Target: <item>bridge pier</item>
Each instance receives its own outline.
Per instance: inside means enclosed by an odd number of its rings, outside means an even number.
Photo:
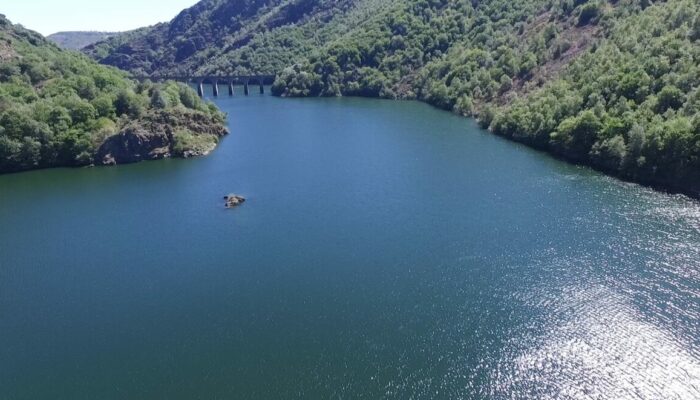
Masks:
[[[259,81],[259,92],[260,94],[264,94],[264,82],[263,78],[260,78]]]
[[[233,80],[229,80],[228,85],[229,96],[233,96],[234,94],[234,82]]]
[[[213,96],[218,98],[219,94],[218,80],[214,79],[212,83],[213,87]]]
[[[204,97],[204,93],[203,80],[198,80],[197,83],[197,92],[200,98],[202,98]]]
[[[247,78],[244,82],[244,93],[247,97],[249,94],[249,81]]]

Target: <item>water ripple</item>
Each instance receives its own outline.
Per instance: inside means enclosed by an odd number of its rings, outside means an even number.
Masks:
[[[595,399],[700,399],[700,359],[688,351],[686,345],[675,340],[674,336],[646,320],[626,298],[602,286],[579,291],[571,291],[552,311],[553,318],[560,321],[550,325],[548,332],[543,332],[534,346],[530,341],[534,338],[523,338],[528,346],[519,349],[517,344],[505,351],[501,360],[491,375],[493,396],[500,398]]]

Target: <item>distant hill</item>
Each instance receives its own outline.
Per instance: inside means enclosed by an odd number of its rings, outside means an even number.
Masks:
[[[46,37],[61,47],[65,49],[79,50],[91,44],[104,40],[117,34],[116,32],[77,31],[69,31],[65,32],[57,32]]]

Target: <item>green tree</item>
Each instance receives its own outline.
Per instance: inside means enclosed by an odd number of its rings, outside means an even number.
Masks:
[[[667,85],[657,94],[657,106],[658,112],[662,113],[670,109],[678,109],[683,106],[684,100],[684,95],[682,91],[677,87],[671,85]]]
[[[117,116],[127,115],[134,118],[137,118],[143,114],[145,108],[143,100],[131,90],[123,90],[118,93],[114,102],[114,106]]]
[[[623,161],[626,157],[627,153],[627,149],[624,137],[620,135],[618,135],[605,139],[594,144],[591,149],[591,158],[594,164],[595,165],[605,170],[617,172],[621,168]]]
[[[150,99],[150,103],[152,107],[159,109],[164,109],[168,107],[168,103],[167,99],[161,90],[157,89],[152,92]]]
[[[104,94],[92,100],[91,104],[94,108],[97,114],[97,117],[101,117],[108,118],[112,119],[116,117],[115,98],[114,100],[111,95]]]
[[[602,124],[599,119],[592,110],[585,110],[577,116],[563,120],[555,132],[551,136],[551,144],[554,150],[567,157],[579,161],[585,161],[602,128]]]
[[[596,19],[599,15],[601,11],[601,5],[596,1],[592,1],[594,2],[589,2],[583,5],[580,10],[578,21],[579,26],[587,25]]]

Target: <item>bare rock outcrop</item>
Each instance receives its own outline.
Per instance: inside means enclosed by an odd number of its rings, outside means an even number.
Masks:
[[[95,163],[105,165],[131,163],[146,160],[153,160],[172,157],[189,157],[207,155],[216,145],[220,137],[228,133],[221,123],[208,116],[183,110],[177,113],[155,112],[126,124],[120,132],[105,139],[99,148],[95,157]]]
[[[226,196],[224,196],[225,203],[225,207],[228,208],[233,208],[239,206],[245,202],[246,200],[245,198],[239,195],[234,194],[230,194]]]

